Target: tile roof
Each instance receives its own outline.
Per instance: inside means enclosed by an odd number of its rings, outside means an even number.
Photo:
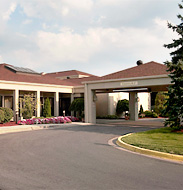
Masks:
[[[165,65],[155,62],[152,61],[138,66],[137,66],[127,69],[121,71],[106,75],[100,78],[100,80],[108,80],[113,79],[128,78],[140,77],[151,76],[162,75],[167,74],[167,70],[166,72],[167,67]]]
[[[96,76],[88,73],[87,73],[76,70],[67,70],[69,71],[65,71],[50,73],[46,73],[46,75],[57,77],[69,76],[76,75],[85,75],[91,77],[92,76]]]
[[[73,86],[73,83],[69,82],[69,81],[57,79],[53,77],[45,75],[39,75],[29,74],[21,73],[19,74],[5,67],[5,66],[9,64],[0,64],[0,80],[10,81],[19,82],[37,83],[46,84],[60,85],[69,86]]]
[[[17,73],[12,71],[5,67],[5,66],[9,64],[0,64],[0,80],[10,81],[23,82],[35,83],[48,84],[58,85],[71,86],[78,86],[83,85],[82,82],[92,81],[107,80],[128,78],[139,77],[162,75],[167,74],[166,67],[165,65],[155,62],[152,61],[144,64],[127,69],[100,77],[95,76],[90,74],[74,70],[62,72],[54,73],[50,73],[43,75],[38,75],[21,73]],[[78,73],[84,75],[89,75],[89,77],[65,79],[60,80],[55,77],[61,76],[73,75],[77,73],[78,75]]]
[[[62,81],[67,81],[72,83],[74,87],[75,86],[79,86],[83,85],[82,82],[89,81],[93,81],[100,80],[100,77],[95,76],[91,76],[91,77],[76,78],[70,79],[65,79]]]

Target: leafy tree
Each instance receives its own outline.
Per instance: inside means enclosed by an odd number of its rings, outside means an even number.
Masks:
[[[71,111],[77,111],[81,114],[84,110],[84,98],[78,98],[76,99],[71,103],[70,108]]]
[[[43,114],[44,117],[51,117],[51,106],[49,98],[48,97],[44,103]]]
[[[118,115],[124,112],[125,111],[129,111],[129,101],[126,99],[122,100],[119,100],[116,107],[116,112]]]
[[[32,118],[32,115],[33,117],[35,110],[36,112],[37,104],[37,99],[34,94],[26,94],[22,97],[24,98],[20,98],[20,103],[22,104],[22,108],[20,108],[20,113],[22,113],[23,118],[27,119]]]
[[[158,115],[165,116],[163,113],[163,111],[164,111],[166,107],[165,106],[166,101],[167,103],[168,96],[163,92],[158,92],[155,99],[155,111]]]
[[[183,128],[182,120],[183,116],[183,17],[179,13],[177,17],[181,20],[181,23],[175,26],[169,23],[168,22],[168,27],[178,34],[179,38],[178,39],[174,39],[172,43],[164,45],[166,48],[171,49],[173,48],[173,52],[169,53],[172,57],[172,61],[170,62],[168,61],[164,63],[167,67],[167,71],[169,72],[169,76],[171,80],[172,85],[168,88],[168,92],[167,94],[169,97],[165,105],[166,105],[166,109],[164,113],[168,113],[169,119],[165,122],[165,126],[169,125],[170,127],[174,127],[178,129],[179,129]],[[183,10],[183,5],[179,3],[179,8]]]

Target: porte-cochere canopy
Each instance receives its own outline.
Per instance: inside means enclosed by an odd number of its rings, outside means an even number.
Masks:
[[[138,100],[137,93],[144,91],[150,92],[167,91],[168,86],[171,84],[171,81],[166,70],[166,66],[155,62],[148,62],[150,63],[143,64],[127,69],[114,73],[104,76],[94,81],[88,81],[84,82],[85,86],[85,116],[86,122],[92,123],[96,123],[96,108],[95,97],[97,93],[110,93],[118,91],[118,92],[122,91],[129,92],[130,96],[129,108],[130,114],[130,120],[138,120]]]

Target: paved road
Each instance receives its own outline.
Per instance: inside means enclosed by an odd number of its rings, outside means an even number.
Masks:
[[[59,128],[28,132],[24,132],[13,134],[0,135],[0,190],[35,190],[39,189],[54,190],[127,190],[135,189],[144,190],[154,189],[152,190],[167,189],[178,190],[183,189],[183,165],[155,159],[142,156],[119,150],[113,147],[108,145],[108,140],[117,136],[131,132],[146,130],[149,128],[141,126],[140,127],[122,126],[82,126],[77,125],[65,126],[63,125]]]

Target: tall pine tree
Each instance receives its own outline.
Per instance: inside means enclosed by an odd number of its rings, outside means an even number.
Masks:
[[[171,80],[172,85],[169,87],[167,95],[169,96],[169,97],[165,105],[167,106],[165,112],[166,113],[168,114],[169,118],[165,123],[165,126],[169,125],[171,127],[179,129],[183,128],[183,122],[182,124],[183,114],[183,17],[179,13],[177,17],[182,21],[179,25],[173,25],[169,23],[168,24],[168,28],[170,28],[175,32],[177,32],[178,36],[180,37],[172,42],[172,43],[164,45],[165,47],[169,49],[173,48],[175,50],[169,54],[173,57],[171,62],[164,62],[167,67],[167,71],[170,73],[169,76]],[[183,5],[179,3],[179,7],[182,11]]]

